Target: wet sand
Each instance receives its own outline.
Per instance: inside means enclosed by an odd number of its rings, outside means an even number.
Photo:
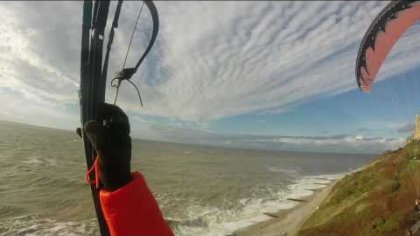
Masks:
[[[319,205],[324,201],[330,192],[337,181],[338,180],[334,180],[324,188],[318,190],[312,195],[305,198],[299,198],[305,201],[300,203],[295,207],[290,209],[284,210],[279,211],[274,213],[270,213],[270,215],[275,216],[272,219],[255,224],[239,230],[235,231],[233,235],[236,236],[253,236],[257,235],[266,236],[289,236],[296,235],[300,228],[307,219],[317,210]]]

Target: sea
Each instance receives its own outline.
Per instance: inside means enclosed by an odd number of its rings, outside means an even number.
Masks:
[[[303,153],[262,150],[256,150],[201,146],[140,140],[133,140],[132,161],[132,169],[143,173],[163,212],[165,219],[169,220],[176,235],[192,236],[203,235],[228,235],[238,229],[270,218],[263,213],[294,207],[298,203],[286,199],[308,196],[332,181],[340,178],[346,174],[359,168],[373,159],[374,155]],[[89,187],[84,181],[86,168],[82,142],[75,132],[6,122],[0,122],[0,235],[66,235],[99,235],[98,227]]]

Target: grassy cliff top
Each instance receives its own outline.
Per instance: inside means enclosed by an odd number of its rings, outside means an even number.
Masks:
[[[399,150],[386,152],[380,156],[362,170],[348,175],[338,182],[324,202],[320,205],[318,210],[307,220],[299,231],[299,235],[303,236],[328,235],[338,235],[342,236],[351,235],[405,235],[405,231],[415,222],[420,219],[420,216],[414,214],[414,202],[416,197],[420,197],[420,141],[414,141]]]

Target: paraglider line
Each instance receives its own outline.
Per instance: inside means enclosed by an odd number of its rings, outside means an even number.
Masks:
[[[131,36],[128,47],[126,53],[124,61],[122,68],[124,68],[128,57],[128,54],[130,50],[132,42],[135,32],[135,31],[137,28],[138,23],[141,15],[142,10],[144,6],[144,1],[143,3],[137,17],[136,23],[131,35]]]

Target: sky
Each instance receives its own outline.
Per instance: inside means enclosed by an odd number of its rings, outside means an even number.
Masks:
[[[160,30],[155,46],[132,80],[139,86],[145,106],[140,106],[135,90],[127,84],[122,85],[117,104],[126,111],[130,118],[133,138],[199,144],[300,151],[376,153],[402,146],[414,128],[415,115],[420,112],[419,77],[420,63],[416,56],[420,54],[420,24],[413,25],[397,43],[382,67],[372,91],[366,95],[358,90],[354,73],[355,61],[360,42],[371,22],[388,2],[382,1],[359,1],[291,2],[281,1],[235,2],[174,2],[156,2],[160,20]],[[4,2],[0,3],[0,97],[0,120],[12,121],[71,130],[80,127],[78,92],[80,76],[80,54],[82,2],[37,2]],[[130,37],[141,2],[126,1],[123,7],[111,54],[108,81],[121,69]],[[133,65],[143,52],[150,36],[151,21],[149,13],[143,10],[126,65]],[[108,83],[106,95],[106,102],[113,102],[115,91]],[[112,19],[115,6],[115,1],[111,6],[108,25]]]

